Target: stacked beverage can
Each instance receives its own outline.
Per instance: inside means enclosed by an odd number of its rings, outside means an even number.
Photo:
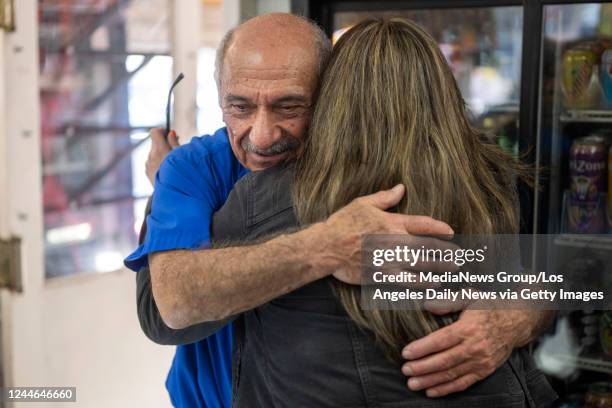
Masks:
[[[594,103],[593,96],[590,91],[592,74],[594,69],[598,62],[598,54],[589,46],[583,45],[571,48],[564,53],[563,60],[563,75],[562,79],[564,91],[564,97],[565,107],[569,109],[582,109],[591,108]]]
[[[603,138],[599,136],[589,136],[575,140],[570,149],[570,189],[568,209],[569,233],[590,233],[595,234],[605,232],[606,228],[605,208],[601,201],[601,194],[605,192],[606,186],[606,170],[608,158],[608,152]]]

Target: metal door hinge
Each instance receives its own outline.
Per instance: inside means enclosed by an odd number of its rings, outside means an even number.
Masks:
[[[13,291],[22,292],[21,265],[21,240],[18,238],[12,238],[8,240],[0,239],[0,288],[7,288]]]
[[[0,29],[3,29],[8,32],[12,32],[15,31],[15,9],[14,0],[0,0]]]

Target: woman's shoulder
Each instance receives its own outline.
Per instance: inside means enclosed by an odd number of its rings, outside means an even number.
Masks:
[[[244,176],[235,186],[243,191],[264,190],[268,189],[272,186],[281,187],[286,187],[290,188],[293,179],[294,169],[294,164],[280,164],[280,165],[257,171],[253,171]]]
[[[237,187],[239,194],[245,202],[245,206],[247,214],[246,225],[248,230],[261,230],[261,228],[254,228],[261,224],[265,227],[263,232],[270,232],[280,229],[284,226],[288,227],[294,227],[296,223],[293,217],[293,205],[291,193],[291,188],[293,180],[293,165],[280,165],[263,170],[250,173],[241,185]]]
[[[215,215],[213,225],[213,231],[219,237],[248,241],[298,226],[294,215],[291,194],[291,186],[293,178],[293,166],[287,165],[282,165],[259,171],[249,173],[242,178],[234,187],[223,207]],[[235,231],[230,238],[224,233],[230,230]],[[240,237],[235,236],[236,232],[240,233]],[[240,229],[231,228],[239,225]]]

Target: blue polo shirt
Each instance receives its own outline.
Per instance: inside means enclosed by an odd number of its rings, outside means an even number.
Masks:
[[[190,143],[173,150],[163,162],[156,177],[151,213],[147,218],[147,233],[143,244],[133,253],[125,259],[125,265],[136,272],[147,265],[147,256],[154,252],[177,249],[199,249],[210,247],[210,229],[213,213],[223,205],[234,185],[247,171],[236,159],[231,149],[226,129],[222,128],[210,136],[194,137]],[[203,408],[223,408],[231,406],[231,378],[232,332],[231,325],[227,325],[209,337],[196,343],[178,346],[166,383],[174,407]]]

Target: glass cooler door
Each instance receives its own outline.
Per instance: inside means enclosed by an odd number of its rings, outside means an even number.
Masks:
[[[545,251],[544,270],[553,270],[589,279],[601,279],[601,285],[612,285],[612,266],[602,261],[612,250],[612,240],[609,207],[612,203],[607,192],[612,181],[608,174],[609,151],[612,140],[612,3],[579,3],[542,5],[542,30],[540,80],[537,133],[537,179],[539,184],[535,191],[537,204],[535,225],[537,234],[551,234]],[[604,311],[581,310],[561,313],[551,334],[542,338],[535,354],[540,367],[556,382],[556,388],[564,398],[554,406],[573,407],[590,406],[589,399],[602,397],[612,402],[612,313]],[[580,248],[579,255],[570,260],[561,261],[569,248]]]
[[[538,141],[542,156],[539,164],[544,170],[540,175],[546,178],[548,187],[545,199],[543,218],[539,224],[545,229],[539,232],[570,234],[606,234],[609,229],[606,193],[608,189],[607,176],[608,149],[612,138],[612,4],[579,4],[551,5],[543,7],[542,58]]]

